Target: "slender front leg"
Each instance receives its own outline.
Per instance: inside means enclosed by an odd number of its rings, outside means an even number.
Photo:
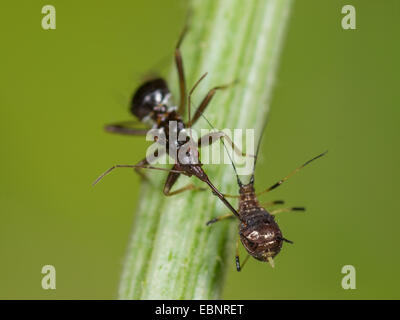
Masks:
[[[164,186],[163,193],[167,196],[171,196],[187,191],[191,190],[202,191],[206,189],[197,186],[192,183],[189,184],[172,192],[170,191],[178,179],[181,174],[173,171],[174,172],[170,172],[168,176]],[[174,165],[173,170],[177,169]]]
[[[148,176],[141,171],[141,168],[148,168],[148,166],[150,163],[147,159],[147,157],[143,159],[138,163],[136,165],[134,168],[135,172],[143,179],[147,181],[149,181],[149,180]],[[159,157],[165,154],[167,150],[163,149],[156,149],[154,155],[155,157]]]
[[[112,171],[118,168],[140,168],[156,170],[163,171],[165,171],[179,173],[180,175],[181,171],[174,170],[163,168],[156,167],[150,166],[144,165],[146,166],[140,165],[122,165],[118,164],[116,165],[115,165],[110,168],[102,174],[94,181],[92,185],[94,186],[95,185],[107,175]]]
[[[224,197],[229,198],[240,198],[240,195],[233,195],[227,194],[223,194]]]
[[[137,121],[127,121],[123,122],[106,125],[105,128],[106,131],[112,133],[124,135],[143,136],[147,135],[148,129],[144,128],[133,128],[128,125],[133,124],[137,124]]]
[[[206,224],[208,226],[219,221],[230,218],[232,218],[235,216],[231,213],[226,214],[221,216],[219,216],[213,219],[208,221]]]
[[[206,96],[202,101],[196,111],[192,119],[189,119],[188,124],[187,122],[186,127],[190,127],[194,124],[195,124],[206,108],[209,104],[216,92],[216,91],[221,90],[228,88],[233,85],[236,81],[232,83],[230,83],[225,85],[217,86],[211,89]],[[191,91],[188,98],[189,102],[189,107],[190,109],[191,94],[192,94],[195,88],[195,86]],[[202,76],[198,82],[204,78],[206,74]]]
[[[180,101],[178,110],[179,114],[183,116],[185,112],[186,102],[186,85],[184,71],[182,55],[180,49],[180,47],[187,30],[187,26],[186,25],[181,34],[175,49],[175,62],[178,74],[180,91]]]
[[[240,156],[247,157],[245,156],[256,157],[253,155],[248,155],[238,148],[230,138],[230,137],[223,132],[221,131],[217,131],[219,132],[213,132],[205,135],[198,139],[198,147],[200,148],[206,146],[208,146],[212,144],[219,139],[224,139],[230,144],[232,148],[238,156]]]
[[[137,164],[139,167],[134,167],[134,171],[144,180],[148,181],[149,179],[147,175],[140,170],[140,169],[140,167],[144,167],[144,166],[149,165],[149,162],[148,162],[146,157],[139,162]]]

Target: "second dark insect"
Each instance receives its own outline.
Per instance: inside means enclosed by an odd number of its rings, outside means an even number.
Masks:
[[[175,50],[175,62],[178,73],[180,93],[180,102],[178,107],[171,105],[170,101],[171,95],[170,91],[165,80],[161,78],[148,81],[139,87],[132,98],[130,112],[143,123],[150,123],[152,127],[163,131],[166,138],[165,146],[173,146],[176,152],[170,152],[170,147],[166,148],[165,152],[173,158],[175,163],[171,170],[162,168],[152,167],[146,158],[134,165],[116,165],[112,167],[100,176],[94,183],[95,184],[114,169],[123,167],[134,168],[140,175],[145,176],[140,172],[140,168],[170,171],[165,183],[163,191],[166,196],[174,195],[189,190],[201,189],[191,183],[186,186],[174,191],[170,191],[180,175],[185,175],[189,177],[194,176],[207,184],[215,195],[224,203],[236,217],[238,213],[212,183],[203,169],[200,161],[198,161],[198,152],[197,148],[192,147],[187,150],[183,161],[176,156],[183,144],[179,140],[169,141],[169,122],[176,122],[176,137],[179,133],[195,124],[209,104],[217,90],[228,88],[229,85],[218,86],[211,89],[202,101],[194,114],[193,118],[190,117],[191,99],[191,95],[196,87],[206,74],[199,79],[187,95],[182,56],[180,51],[180,47],[185,31],[181,35]],[[128,122],[122,122],[105,126],[108,132],[125,135],[140,136],[145,136],[149,129],[138,129],[130,127]],[[214,132],[200,138],[197,144],[199,147],[207,145],[219,139],[226,139],[233,147],[236,153],[242,154],[233,144],[229,138],[220,132]],[[185,123],[182,117],[186,108],[186,100],[188,100],[189,121]]]

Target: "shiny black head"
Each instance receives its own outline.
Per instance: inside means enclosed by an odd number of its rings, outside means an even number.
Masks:
[[[141,120],[147,116],[151,114],[152,111],[165,112],[166,106],[164,105],[168,99],[170,92],[166,83],[164,79],[159,78],[152,80],[148,81],[141,85],[136,91],[133,97],[131,102],[131,106],[130,110],[133,115],[137,117]]]

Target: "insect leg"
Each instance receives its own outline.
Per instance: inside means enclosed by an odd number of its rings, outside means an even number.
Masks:
[[[186,86],[184,70],[183,63],[182,55],[180,49],[180,47],[187,30],[187,26],[185,26],[181,34],[176,46],[175,51],[175,62],[178,74],[180,91],[180,101],[178,110],[179,114],[184,115],[185,111],[186,103]]]
[[[235,258],[236,268],[239,273],[241,270],[239,254],[239,238],[238,236],[236,243],[236,253]]]
[[[141,168],[143,168],[147,167],[150,163],[147,158],[148,157],[146,157],[136,164],[136,167],[134,167],[135,172],[143,179],[147,181],[149,181],[149,180],[148,176],[144,173],[142,172]],[[165,154],[167,150],[163,149],[156,149],[154,155],[155,157],[159,157]]]
[[[105,129],[107,132],[114,133],[123,135],[144,136],[148,133],[148,129],[144,128],[133,128],[128,125],[133,123],[137,125],[137,122],[129,121],[125,121],[127,122],[123,122],[107,125],[106,124]]]
[[[293,244],[293,241],[287,239],[283,237],[278,237],[278,239],[288,243]]]
[[[237,82],[235,81],[233,82],[225,85],[217,86],[211,89],[202,101],[196,111],[192,119],[189,119],[188,123],[186,125],[187,127],[191,127],[199,118],[209,104],[215,94],[217,90],[222,90],[228,88]],[[189,94],[189,95],[188,99],[190,104],[191,95],[199,82],[207,75],[205,74],[204,74],[195,85]]]
[[[170,172],[168,176],[164,186],[163,193],[167,196],[172,196],[181,193],[185,191],[193,190],[200,191],[207,190],[204,188],[198,187],[192,183],[189,184],[183,187],[172,192],[170,192],[170,191],[177,180],[182,173],[182,171],[180,172],[175,170]],[[175,167],[174,165],[173,170]]]
[[[287,212],[298,211],[305,211],[305,208],[303,207],[293,207],[289,208],[283,208],[274,210],[270,212],[271,215],[275,215],[279,213]]]
[[[284,204],[284,201],[282,200],[276,200],[274,201],[273,201],[268,202],[264,203],[259,204],[263,207],[268,207],[280,204]]]
[[[248,155],[238,148],[230,138],[230,137],[223,132],[221,131],[217,131],[219,132],[214,132],[207,134],[203,136],[198,140],[198,144],[199,148],[203,147],[204,146],[208,146],[212,144],[218,139],[224,139],[230,144],[232,148],[238,156],[240,156],[247,157],[245,156],[256,157],[253,155]]]
[[[173,172],[180,173],[180,171],[173,170],[169,169],[156,167],[143,165],[122,165],[116,164],[118,165],[115,165],[110,168],[102,174],[94,181],[92,185],[94,186],[95,185],[102,179],[112,171],[118,168],[140,168],[156,170]]]
[[[140,170],[140,168],[145,166],[149,165],[149,161],[148,163],[147,158],[145,158],[136,164],[141,167],[134,167],[134,171],[143,179],[147,181],[149,180],[148,176]]]
[[[206,225],[208,226],[219,221],[229,218],[233,218],[235,216],[231,213],[226,214],[221,216],[219,216],[207,222]]]
[[[240,198],[240,195],[233,195],[227,194],[223,194],[224,197],[229,198]]]
[[[236,254],[235,256],[236,268],[239,273],[241,271],[248,260],[250,255],[248,254],[242,264],[243,265],[240,265],[239,252],[239,240],[240,238],[238,236],[236,243]]]

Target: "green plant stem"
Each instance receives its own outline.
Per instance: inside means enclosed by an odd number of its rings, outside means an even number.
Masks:
[[[237,227],[237,221],[224,221],[206,228],[205,222],[217,216],[227,213],[227,209],[209,190],[201,192],[190,191],[171,197],[165,197],[161,191],[167,175],[161,172],[151,172],[152,183],[143,183],[132,236],[123,270],[119,291],[119,299],[219,299],[227,266],[234,268],[233,248],[236,240],[235,231]],[[194,94],[193,101],[198,101],[214,86],[228,83],[238,79],[239,83],[229,89],[218,92],[205,113],[210,122],[217,128],[251,128],[255,129],[257,139],[267,116],[277,62],[291,3],[291,0],[193,0],[189,30],[182,45],[182,50],[187,83],[189,89],[204,72],[209,73]],[[204,168],[211,180],[221,192],[236,194],[238,189],[231,165],[205,165]],[[174,69],[168,80],[174,92],[174,96],[178,98],[176,73]],[[183,186],[189,182],[189,178],[181,177],[173,189]],[[195,128],[208,128],[204,121],[199,121]],[[236,201],[229,199],[233,205],[237,205]],[[198,181],[194,181],[197,185],[204,186]]]

